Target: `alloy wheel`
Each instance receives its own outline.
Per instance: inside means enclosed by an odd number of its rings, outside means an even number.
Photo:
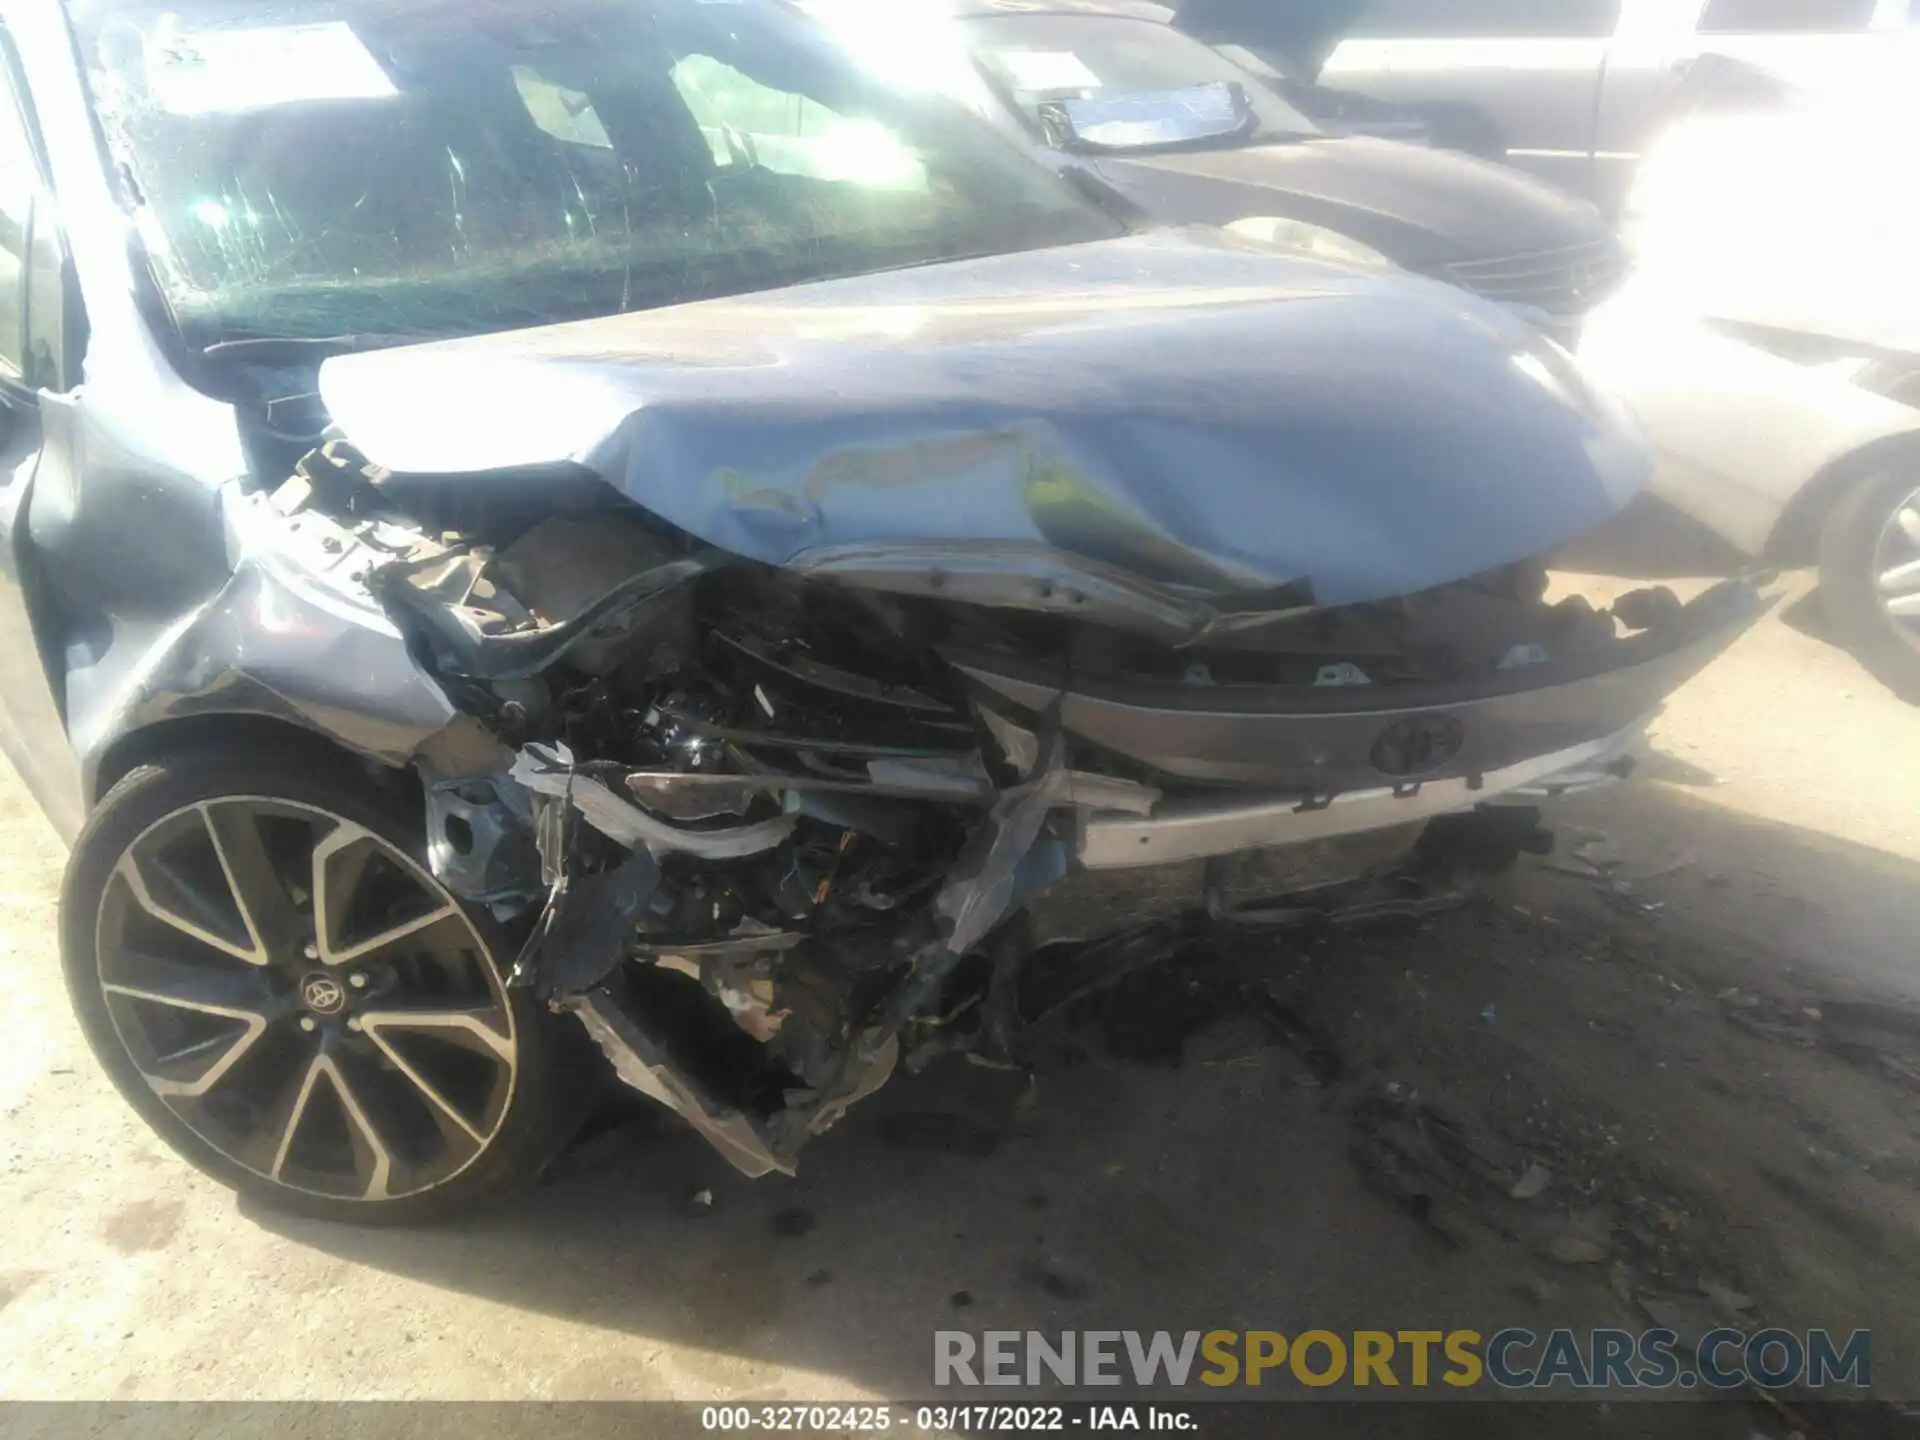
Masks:
[[[1895,632],[1916,649],[1920,649],[1920,487],[1898,501],[1882,530],[1875,550],[1874,569],[1881,605]]]
[[[143,831],[117,860],[101,901],[95,938],[100,987],[114,1031],[150,1090],[207,1145],[273,1184],[334,1199],[386,1201],[431,1190],[458,1175],[488,1150],[510,1106],[517,1070],[515,1021],[494,956],[464,911],[412,857],[370,829],[322,809],[282,799],[236,795],[175,810]]]

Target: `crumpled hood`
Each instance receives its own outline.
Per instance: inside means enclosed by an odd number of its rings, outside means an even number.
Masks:
[[[1099,169],[1140,203],[1168,214],[1176,203],[1184,220],[1223,224],[1252,215],[1278,214],[1330,225],[1383,251],[1400,264],[1425,270],[1450,263],[1532,254],[1591,244],[1606,238],[1610,230],[1597,208],[1520,172],[1470,156],[1364,136],[1340,136],[1276,144],[1136,155],[1102,156]]]
[[[1443,286],[1390,272],[1355,272],[1218,238],[1169,233],[880,274],[594,321],[337,358],[323,366],[320,390],[336,424],[372,461],[402,472],[445,475],[571,461],[591,467],[636,503],[712,545],[761,562],[837,569],[849,551],[913,550],[938,569],[1006,551],[1063,555],[1191,594],[1224,598],[1307,582],[1319,604],[1354,603],[1419,591],[1543,553],[1613,515],[1644,479],[1644,453],[1615,408],[1590,393],[1564,356],[1507,313]]]

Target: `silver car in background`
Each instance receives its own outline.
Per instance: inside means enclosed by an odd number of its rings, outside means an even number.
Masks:
[[[1322,46],[1324,84],[1414,108],[1426,119],[1436,143],[1512,161],[1607,205],[1623,198],[1636,161],[1659,130],[1684,79],[1701,55],[1718,55],[1810,81],[1839,75],[1909,26],[1918,7],[1910,0],[1298,0],[1189,0],[1182,14],[1206,14],[1215,26],[1230,11],[1244,26],[1245,48],[1297,73],[1303,56],[1287,43],[1311,15],[1322,32],[1338,26],[1338,41]]]

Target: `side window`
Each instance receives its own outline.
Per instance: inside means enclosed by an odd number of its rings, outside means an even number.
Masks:
[[[770,88],[711,56],[695,54],[682,58],[671,70],[671,80],[699,125],[718,168],[764,169],[775,174],[852,183],[871,189],[927,190],[925,167],[893,131],[870,120],[847,117],[810,98]]]
[[[1357,37],[1390,38],[1549,38],[1609,37],[1616,31],[1623,0],[1372,0],[1347,33]]]
[[[1709,0],[1698,28],[1702,34],[1831,34],[1867,31],[1873,24],[1878,0]]]
[[[27,116],[6,61],[11,58],[4,30],[0,30],[0,376],[30,388],[58,389],[65,383],[68,364],[63,324],[66,305],[65,256],[56,209],[44,185]]]
[[[39,186],[39,172],[28,129],[4,67],[0,67],[0,374],[18,381],[27,371],[26,316],[27,288],[25,282],[31,261],[33,217]]]

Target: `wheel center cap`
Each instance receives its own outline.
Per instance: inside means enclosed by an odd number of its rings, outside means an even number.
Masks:
[[[321,973],[315,973],[308,976],[300,983],[299,992],[302,1003],[312,1012],[322,1015],[336,1015],[345,1009],[347,1002],[347,992],[344,986],[332,976]]]

